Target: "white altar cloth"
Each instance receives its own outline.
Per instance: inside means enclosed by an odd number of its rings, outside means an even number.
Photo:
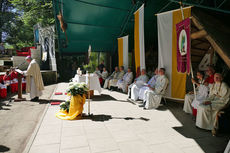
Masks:
[[[100,94],[102,90],[100,84],[98,76],[92,74],[91,73],[89,77],[90,83],[90,90],[97,90]],[[73,82],[78,82],[78,83],[82,82],[86,82],[86,75],[82,75],[82,76],[76,74],[74,78],[73,79],[72,78]]]

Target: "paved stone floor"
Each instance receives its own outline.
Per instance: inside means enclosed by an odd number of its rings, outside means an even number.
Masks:
[[[38,123],[38,122],[41,117],[41,115],[44,111],[49,102],[49,98],[50,98],[56,86],[57,85],[48,85],[50,86],[46,86],[42,96],[39,98],[41,99],[39,103],[37,102],[31,102],[29,96],[29,94],[23,94],[23,96],[27,101],[18,102],[14,102],[9,103],[9,101],[12,98],[16,98],[17,96],[12,95],[7,98],[9,99],[1,100],[0,104],[2,107],[0,110],[0,152],[13,153],[20,153],[23,151],[33,132]],[[6,106],[4,106],[8,103],[10,104]]]
[[[126,101],[127,95],[121,93],[104,90],[101,95],[95,94],[91,102],[91,111],[94,115],[91,117],[83,117],[82,119],[71,121],[61,120],[55,117],[55,113],[59,111],[59,106],[52,106],[50,105],[37,132],[28,152],[31,153],[200,153],[205,152],[210,153],[223,152],[229,140],[229,135],[224,135],[220,137],[212,137],[210,132],[196,128],[195,123],[191,118],[191,116],[182,112],[182,106],[181,104],[169,101],[166,106],[162,106],[157,110],[144,110],[137,105]],[[67,84],[63,83],[59,83],[56,92],[65,92]],[[51,98],[62,100],[66,98],[64,94],[60,96],[54,96]],[[88,104],[86,103],[84,107],[84,113],[87,113],[88,109],[87,108]]]

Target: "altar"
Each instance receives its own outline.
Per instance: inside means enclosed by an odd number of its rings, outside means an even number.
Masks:
[[[93,74],[90,74],[89,77],[90,88],[88,89],[93,90],[97,90],[100,94],[102,90],[100,84],[98,76]],[[86,82],[86,75],[79,75],[77,73],[73,79],[72,78],[73,82],[78,82],[78,83],[82,82]]]

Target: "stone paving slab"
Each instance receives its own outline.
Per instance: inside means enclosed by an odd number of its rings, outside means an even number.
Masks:
[[[29,94],[27,94],[23,93],[22,97],[26,98],[26,100],[21,102],[13,102],[13,101],[9,103],[10,98],[16,98],[17,96],[18,95],[8,97],[8,99],[5,99],[0,102],[4,104],[10,103],[7,106],[3,105],[3,109],[0,110],[0,151],[1,153],[3,149],[4,151],[4,147],[9,149],[5,153],[21,153],[24,149],[41,117],[41,116],[45,109],[49,100],[50,96],[52,95],[56,85],[48,85],[50,86],[45,86],[45,89],[42,96],[39,98],[41,98],[40,102],[33,102],[29,101],[30,99]]]
[[[127,95],[120,93],[103,90],[101,96],[96,94],[92,99],[91,104],[91,112],[93,115],[91,118],[87,117],[73,121],[61,120],[55,117],[55,113],[59,111],[59,106],[52,106],[50,105],[46,113],[29,152],[30,153],[103,153],[188,153],[193,152],[200,153],[204,152],[213,153],[224,150],[224,149],[228,142],[230,136],[216,137],[212,137],[210,132],[195,128],[195,122],[191,120],[191,116],[182,112],[182,108],[181,104],[168,102],[168,106],[164,106],[157,110],[144,110],[137,105],[126,101]],[[57,85],[56,91],[61,92],[65,91],[67,85],[65,82]],[[51,98],[58,100],[63,100],[67,97],[64,95],[55,95]],[[84,113],[88,114],[88,102],[84,106]]]

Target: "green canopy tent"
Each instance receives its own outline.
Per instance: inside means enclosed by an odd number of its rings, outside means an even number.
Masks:
[[[66,1],[62,0],[53,0],[57,28],[59,49],[62,54],[75,53],[83,53],[88,51],[89,44],[91,45],[93,51],[99,51],[112,52],[116,51],[117,47],[117,38],[125,35],[129,35],[130,41],[130,50],[133,49],[134,18],[133,13],[145,2],[145,34],[146,44],[156,44],[157,32],[156,22],[156,18],[154,14],[162,10],[172,9],[178,7],[179,5],[175,3],[171,4],[168,0],[70,0]],[[61,31],[59,20],[56,18],[60,11],[63,13],[64,20],[67,25],[67,30],[66,30],[68,41],[66,41],[65,33]],[[166,8],[167,5],[170,4],[170,8]]]
[[[62,54],[73,54],[84,53],[88,52],[89,45],[91,45],[93,51],[107,52],[114,53],[117,49],[117,38],[125,35],[129,35],[129,51],[133,50],[134,46],[134,17],[133,13],[145,2],[145,45],[147,49],[149,45],[153,47],[157,50],[157,23],[155,14],[161,12],[174,9],[179,8],[179,4],[177,3],[181,0],[67,0],[53,0],[54,12],[55,17],[56,21],[56,26],[58,37],[58,42],[59,52]],[[188,0],[182,0],[183,4],[188,5],[192,5],[196,7],[207,9],[212,11],[216,11],[229,14],[230,12],[227,6],[229,6],[229,2],[226,0],[219,0],[218,2],[215,0],[206,1]],[[65,33],[61,30],[59,21],[57,16],[61,10],[63,15],[64,21],[67,25],[67,29],[66,31],[68,42],[66,39]]]

